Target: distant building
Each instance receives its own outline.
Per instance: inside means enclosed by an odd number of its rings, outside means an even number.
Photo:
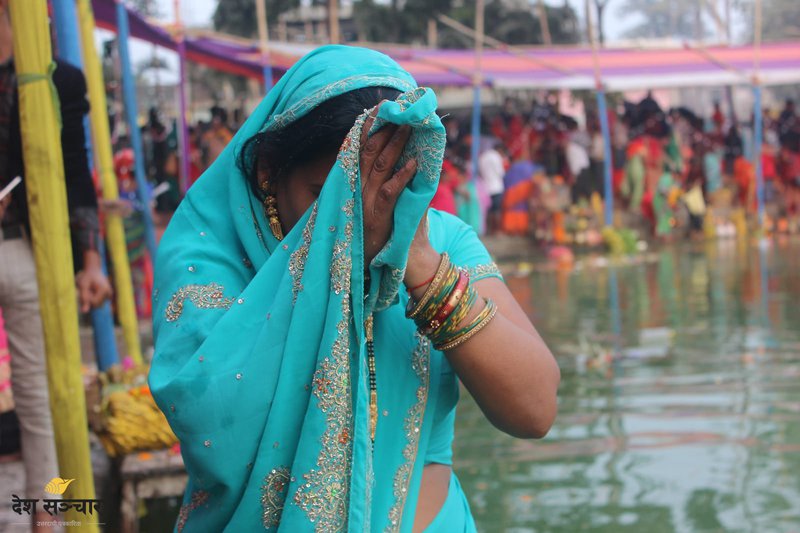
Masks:
[[[278,15],[278,40],[286,42],[321,43],[329,43],[329,19],[327,6],[319,5],[303,5],[299,7]],[[340,38],[340,42],[350,42],[359,41],[358,29],[354,17],[354,11],[352,3],[341,3],[338,7],[338,18]]]

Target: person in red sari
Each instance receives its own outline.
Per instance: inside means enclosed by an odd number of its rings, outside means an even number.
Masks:
[[[442,211],[455,215],[457,216],[456,193],[462,182],[462,178],[457,168],[448,158],[443,161],[441,175],[437,190],[431,202],[430,207]]]
[[[491,125],[491,132],[494,137],[500,140],[507,149],[509,156],[513,161],[519,158],[527,147],[528,141],[528,136],[522,116],[516,111],[514,100],[508,97],[504,102],[503,111],[493,118]]]

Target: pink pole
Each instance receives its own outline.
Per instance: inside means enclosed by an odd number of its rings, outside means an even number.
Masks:
[[[186,56],[185,43],[182,35],[179,35],[178,39],[179,70],[180,68],[179,87],[179,112],[181,156],[181,172],[179,178],[179,189],[181,194],[185,194],[189,186],[190,152],[189,144],[190,144],[187,120],[186,83]]]
[[[181,151],[181,169],[179,177],[179,191],[182,196],[187,192],[189,185],[190,154],[188,126],[187,121],[186,82],[186,55],[185,42],[180,13],[181,6],[179,0],[173,0],[175,24],[177,35],[177,50],[179,58],[179,116],[180,134],[179,138]]]

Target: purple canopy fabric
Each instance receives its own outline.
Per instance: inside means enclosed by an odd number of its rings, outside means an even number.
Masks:
[[[672,48],[606,48],[598,52],[602,80],[607,91],[663,87],[706,86],[750,84],[755,76],[753,46],[723,46],[703,48],[687,46]],[[591,50],[583,47],[528,48],[521,51],[487,50],[483,56],[483,75],[487,86],[503,88],[593,89],[595,85]],[[403,47],[380,48],[396,60],[424,86],[470,86],[476,61],[471,50],[443,50]],[[204,35],[192,31],[185,40],[188,59],[223,71],[259,79],[264,75],[257,43],[208,33]],[[800,83],[800,41],[762,44],[759,80],[763,85]],[[131,35],[171,50],[177,50],[176,41],[167,29],[129,9]],[[280,76],[299,58],[314,47],[308,45],[272,42],[270,46],[270,61],[276,75]],[[114,0],[92,0],[97,26],[115,32]]]

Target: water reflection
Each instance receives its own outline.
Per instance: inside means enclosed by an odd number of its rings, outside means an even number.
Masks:
[[[800,531],[800,298],[800,243],[785,241],[762,247],[731,241],[666,249],[650,254],[643,263],[598,268],[590,261],[579,262],[574,270],[543,270],[507,281],[557,355],[562,369],[559,418],[550,435],[542,441],[517,441],[491,428],[466,393],[457,419],[456,468],[469,497],[480,531],[606,531],[610,532],[725,531]]]

